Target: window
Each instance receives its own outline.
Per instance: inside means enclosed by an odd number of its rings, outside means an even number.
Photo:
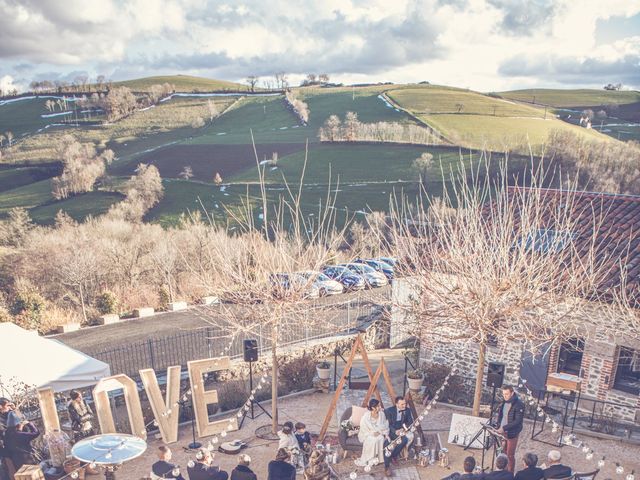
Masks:
[[[581,367],[584,348],[584,340],[580,339],[572,339],[567,342],[561,344],[559,352],[557,373],[565,373],[580,376]]]
[[[563,231],[558,231],[551,229],[539,229],[533,234],[529,233],[525,241],[525,249],[535,251],[539,253],[557,253],[563,250],[568,245],[570,241],[577,237],[576,233]]]
[[[640,350],[620,346],[619,353],[613,389],[618,390],[636,395],[640,395]]]

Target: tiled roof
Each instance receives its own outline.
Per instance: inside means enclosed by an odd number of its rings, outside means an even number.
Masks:
[[[599,292],[605,296],[613,290],[621,288],[622,282],[622,273],[626,268],[626,289],[632,300],[640,303],[640,196],[584,192],[571,192],[564,190],[540,189],[545,205],[551,207],[571,200],[575,224],[574,230],[576,246],[579,252],[585,253],[589,251],[593,237],[593,228],[597,227],[597,234],[595,238],[595,248],[597,260],[606,264],[607,275],[600,284]],[[510,187],[509,192],[522,191],[523,187]],[[554,228],[550,223],[547,228]]]

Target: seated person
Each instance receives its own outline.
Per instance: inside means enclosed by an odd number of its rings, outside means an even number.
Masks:
[[[458,478],[461,480],[480,480],[482,475],[475,474],[474,471],[476,467],[476,459],[472,456],[467,456],[464,460],[463,465],[464,473]]]
[[[450,475],[441,480],[482,480],[482,476],[474,473],[476,465],[476,459],[472,456],[468,456],[464,459],[463,463],[464,475],[457,472]]]
[[[551,450],[548,454],[548,458],[549,466],[543,469],[543,474],[545,479],[560,479],[570,477],[572,474],[572,470],[569,466],[562,465],[561,460],[562,459],[561,452],[557,450]]]
[[[284,448],[289,450],[294,449],[299,449],[298,439],[296,437],[293,433],[294,426],[292,422],[288,421],[283,424],[283,429],[277,432],[279,440],[278,448],[280,449]]]
[[[152,478],[171,479],[185,480],[181,474],[178,466],[169,462],[173,456],[171,450],[166,446],[163,445],[158,448],[158,454],[159,460],[152,465]]]
[[[407,404],[405,398],[401,396],[396,396],[394,406],[390,407],[385,410],[385,415],[387,419],[389,427],[389,439],[392,441],[402,435],[400,442],[395,445],[391,452],[390,456],[385,455],[384,459],[385,467],[385,475],[390,476],[389,467],[391,461],[397,464],[397,459],[405,446],[411,445],[414,438],[414,434],[408,430],[411,426],[414,420],[411,411],[407,408]]]
[[[508,465],[508,457],[503,454],[499,454],[495,461],[495,470],[482,476],[483,480],[514,480],[513,474],[507,469]]]
[[[309,432],[306,431],[306,425],[300,421],[295,424],[295,436],[298,442],[300,450],[306,452],[311,453],[311,438]]]
[[[241,454],[238,458],[238,465],[232,470],[230,480],[257,480],[257,476],[249,467],[251,460],[250,456],[246,454]]]
[[[544,478],[544,474],[541,468],[537,467],[538,457],[533,453],[526,453],[523,458],[523,462],[526,467],[515,474],[515,480],[540,480]]]
[[[210,452],[206,449],[201,449],[196,453],[196,462],[189,462],[187,469],[189,480],[227,480],[228,476],[227,472],[221,470],[212,464],[213,458]]]
[[[290,454],[288,450],[284,448],[280,448],[277,452],[275,460],[270,461],[268,465],[268,475],[267,480],[295,480],[296,476],[296,469],[290,462]]]
[[[330,480],[331,472],[329,466],[325,460],[326,452],[318,450],[315,450],[310,454],[309,463],[304,472],[304,480]]]

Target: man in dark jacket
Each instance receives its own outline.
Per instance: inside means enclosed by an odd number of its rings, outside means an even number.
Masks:
[[[495,470],[489,473],[482,476],[482,480],[514,480],[514,476],[507,468],[509,461],[506,455],[500,454],[495,461]]]
[[[241,454],[238,458],[238,465],[232,470],[230,480],[257,480],[257,476],[249,467],[251,460],[250,456],[245,454]]]
[[[212,457],[209,451],[205,449],[200,449],[196,455],[196,460],[192,466],[188,464],[187,469],[189,480],[228,480],[228,473],[219,469],[219,467],[212,465]]]
[[[519,435],[523,428],[523,423],[525,406],[511,386],[507,385],[502,387],[502,392],[504,400],[501,405],[498,413],[498,417],[496,425],[500,433],[506,437],[505,453],[508,459],[508,471],[513,473],[515,468],[515,454]]]
[[[399,437],[403,432],[405,433],[400,442],[396,444],[392,451],[390,456],[385,455],[384,461],[385,465],[385,473],[389,475],[388,469],[391,461],[397,462],[397,458],[405,447],[413,441],[413,434],[407,431],[413,423],[413,419],[411,411],[407,407],[407,403],[403,396],[396,397],[394,406],[390,407],[385,410],[385,415],[389,425],[389,436],[392,441]]]
[[[41,434],[39,430],[31,423],[20,418],[15,412],[11,412],[8,418],[7,429],[5,435],[5,447],[13,462],[15,470],[19,470],[24,464],[31,464],[35,463],[34,449],[30,443]]]
[[[159,446],[158,452],[159,460],[152,465],[152,474],[162,479],[170,479],[185,480],[181,474],[178,466],[169,462],[171,461],[172,454],[171,450],[165,446]]]
[[[523,458],[523,461],[526,467],[515,474],[515,480],[542,480],[544,476],[543,470],[537,466],[538,458],[536,454],[530,453],[526,453]]]
[[[543,470],[544,478],[548,480],[553,479],[562,479],[566,478],[571,477],[572,473],[571,467],[566,466],[561,463],[562,456],[560,451],[556,450],[551,450],[548,454],[548,458],[549,466]]]
[[[277,453],[275,460],[268,463],[268,475],[267,480],[295,480],[296,476],[296,468],[289,463],[290,455],[286,448],[280,448]]]

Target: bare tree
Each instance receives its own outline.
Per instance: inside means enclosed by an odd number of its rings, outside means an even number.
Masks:
[[[464,107],[465,107],[463,103],[456,103],[455,106],[457,113],[461,113],[464,109]]]
[[[346,141],[356,141],[356,135],[359,124],[360,123],[356,112],[348,112],[345,114],[344,127],[346,134]]]
[[[328,83],[330,79],[329,75],[325,73],[318,75],[318,81],[324,84]]]
[[[183,169],[179,175],[179,176],[185,180],[188,180],[193,177],[193,174],[192,167],[187,165]]]
[[[218,116],[219,115],[219,111],[217,106],[214,100],[210,99],[208,99],[207,104],[207,109],[209,113],[209,118],[210,122],[212,122],[214,118]]]
[[[14,136],[14,135],[11,131],[7,131],[6,133],[5,131],[5,137],[8,143],[8,146],[11,147]]]
[[[432,168],[433,162],[433,155],[428,152],[424,152],[419,157],[415,159],[412,165],[414,169],[418,172],[420,180],[425,187],[426,187],[430,169]]]
[[[254,75],[251,75],[247,77],[246,82],[249,87],[251,92],[255,92],[255,87],[259,81],[259,77]]]
[[[218,185],[222,184],[223,180],[219,172],[216,172],[213,179],[214,184]]]
[[[502,349],[514,344],[536,353],[548,342],[557,343],[571,338],[588,336],[593,304],[585,299],[596,300],[602,297],[600,288],[615,262],[610,262],[606,250],[602,251],[597,234],[602,217],[595,207],[577,215],[576,192],[567,191],[557,196],[552,191],[536,188],[544,182],[544,175],[538,171],[530,172],[532,188],[508,188],[505,165],[501,170],[500,180],[488,180],[490,171],[477,171],[470,181],[462,165],[453,180],[456,188],[444,190],[444,196],[437,209],[401,203],[393,206],[391,223],[395,226],[389,246],[402,259],[400,264],[412,294],[411,300],[401,305],[414,332],[426,341],[454,346],[459,351],[477,351],[473,416],[479,413],[488,344],[497,338]],[[592,228],[585,230],[577,223],[579,217]],[[608,324],[613,323],[600,318],[591,322]]]

